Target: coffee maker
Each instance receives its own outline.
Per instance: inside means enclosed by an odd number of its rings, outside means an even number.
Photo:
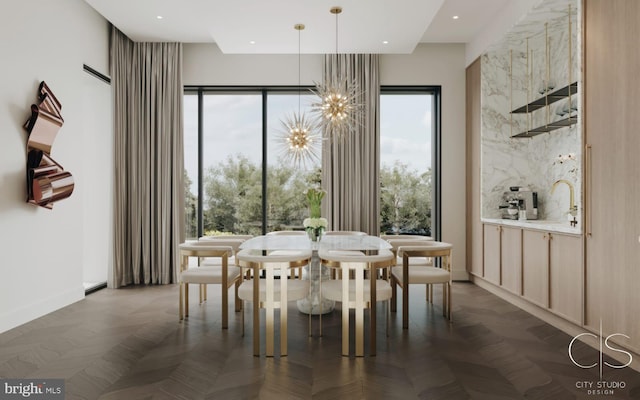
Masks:
[[[529,220],[534,220],[538,219],[538,201],[537,192],[528,190],[522,190],[518,187],[517,190],[513,190],[503,193],[503,200],[504,204],[499,207],[502,209],[502,218],[516,220],[516,219]]]

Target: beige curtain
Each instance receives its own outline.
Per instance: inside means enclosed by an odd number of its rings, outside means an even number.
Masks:
[[[182,45],[178,43],[136,43],[112,26],[111,41],[111,72],[114,107],[115,154],[114,205],[114,287],[132,284],[168,284],[176,281],[176,269],[178,265],[177,247],[183,240],[184,187],[183,182],[183,95],[182,72]]]
[[[379,56],[374,54],[333,54],[325,56],[324,78],[325,83],[331,80],[336,84],[345,79],[348,84],[355,83],[359,89],[359,97],[357,102],[363,105],[356,124],[342,140],[330,137],[326,131],[322,154],[322,186],[328,192],[323,203],[323,215],[326,215],[332,230],[357,230],[373,235],[379,235],[379,173],[380,161],[379,138]]]

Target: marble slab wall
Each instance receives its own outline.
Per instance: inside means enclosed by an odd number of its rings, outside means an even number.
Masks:
[[[573,185],[579,215],[582,209],[581,184],[582,136],[579,95],[572,96],[573,114],[578,116],[578,124],[528,138],[511,138],[516,134],[568,116],[562,109],[569,111],[569,98],[528,114],[510,114],[512,110],[524,105],[544,95],[540,93],[546,86],[553,86],[552,91],[578,81],[578,91],[581,86],[581,70],[579,52],[580,27],[577,23],[580,19],[576,1],[551,0],[541,3],[534,11],[534,17],[520,23],[501,45],[496,45],[482,56],[481,105],[482,164],[481,181],[482,204],[481,208],[482,218],[500,218],[502,213],[498,206],[503,204],[502,194],[512,186],[524,186],[538,192],[539,219],[554,221],[566,220],[569,207],[569,187],[562,183],[551,193],[554,182],[564,178]],[[568,4],[572,4],[571,31],[569,25]]]

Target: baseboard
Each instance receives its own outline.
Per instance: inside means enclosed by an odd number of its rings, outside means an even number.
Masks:
[[[15,308],[10,311],[0,315],[0,333],[5,332],[64,307],[83,299],[85,295],[84,287],[80,284],[78,287],[45,299],[38,299],[38,301],[28,304]]]
[[[470,276],[466,270],[455,270],[455,268],[452,272],[452,280],[457,281],[468,281],[470,280]]]
[[[483,279],[472,274],[470,277],[471,282],[510,303],[518,307],[549,324],[573,337],[582,333],[591,332],[592,330],[569,321],[549,311],[522,298]],[[630,367],[635,370],[640,372],[640,353],[632,349],[625,348],[633,357]],[[625,363],[629,360],[619,353],[603,347],[603,352],[614,359]]]

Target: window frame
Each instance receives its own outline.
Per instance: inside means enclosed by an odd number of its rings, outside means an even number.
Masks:
[[[269,93],[287,93],[296,94],[311,90],[313,86],[230,86],[184,85],[183,95],[191,95],[196,94],[198,99],[198,121],[197,126],[198,154],[198,176],[197,181],[198,191],[197,234],[200,238],[203,234],[203,225],[204,221],[203,214],[203,142],[204,130],[203,99],[205,94],[213,93],[218,94],[261,94],[262,102],[262,130],[261,134],[262,146],[262,233],[266,235],[267,221],[267,168],[268,146],[267,136],[268,132],[267,118],[268,104],[267,99]],[[389,85],[381,85],[380,90],[380,96],[391,94],[430,94],[434,96],[433,106],[434,110],[434,130],[432,140],[433,177],[434,181],[432,197],[433,210],[432,223],[432,236],[439,241],[441,237],[441,103],[441,86],[430,85],[426,86],[414,85],[407,86]]]

